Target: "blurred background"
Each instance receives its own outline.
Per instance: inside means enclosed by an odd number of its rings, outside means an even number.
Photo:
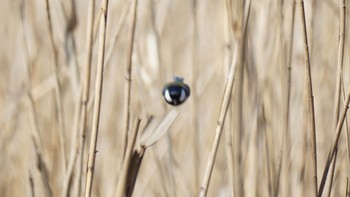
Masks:
[[[293,14],[293,0],[269,0],[251,1],[249,16],[245,36],[238,34],[243,31],[242,16],[248,16],[248,2],[233,1],[138,0],[134,47],[132,58],[132,76],[130,125],[138,115],[144,125],[149,116],[159,119],[174,108],[180,113],[166,134],[154,145],[147,149],[140,169],[133,196],[197,196],[199,191],[212,145],[234,47],[243,42],[244,52],[237,68],[235,84],[207,196],[309,196],[313,194],[311,150],[304,76],[305,72],[304,49],[298,3]],[[0,172],[0,196],[46,196],[44,188],[51,188],[53,196],[64,196],[64,184],[71,153],[75,148],[80,96],[85,58],[88,1],[76,0],[49,1],[52,30],[50,34],[45,0],[0,0],[0,7]],[[125,93],[128,35],[130,31],[130,0],[109,0],[105,55],[105,66],[99,131],[92,196],[114,196],[123,158],[123,116]],[[334,134],[334,99],[338,58],[340,2],[333,0],[305,1],[305,6],[311,63],[317,137],[318,175],[320,181]],[[324,196],[345,196],[349,173],[348,130],[345,124],[340,139],[333,183],[330,190],[329,179],[326,184]],[[88,110],[86,145],[84,150],[82,182],[83,187],[90,138],[98,39],[98,24],[101,1],[96,1],[90,95]],[[181,106],[175,107],[166,104],[161,93],[164,84],[173,80],[173,76],[182,76],[191,87],[191,97]],[[342,89],[346,91],[349,83],[349,31],[346,32]],[[38,160],[37,149],[33,142],[33,135],[38,135],[40,140],[38,145],[47,168],[46,176]],[[77,182],[80,166],[74,165],[72,187],[68,189],[71,196],[77,196]],[[57,78],[60,89],[61,106],[57,106],[56,98]],[[232,18],[228,19],[227,2],[232,4]],[[346,95],[341,93],[341,106]],[[233,20],[233,32],[229,23]]]

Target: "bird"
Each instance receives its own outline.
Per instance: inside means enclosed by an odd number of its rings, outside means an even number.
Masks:
[[[169,83],[165,84],[162,91],[162,95],[163,95],[166,102],[171,105],[176,106],[180,105],[186,101],[186,100],[190,95],[190,87],[186,84],[184,82],[184,78],[176,76],[174,77],[174,81]]]

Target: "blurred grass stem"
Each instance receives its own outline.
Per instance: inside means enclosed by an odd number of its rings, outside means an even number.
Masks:
[[[124,147],[123,154],[125,155],[126,150],[128,142],[129,123],[130,115],[130,108],[131,92],[132,72],[132,56],[134,40],[136,22],[137,14],[137,8],[138,0],[132,0],[131,10],[130,17],[130,21],[131,29],[128,35],[128,39],[127,58],[126,69],[125,86],[124,117],[123,131],[124,139]]]

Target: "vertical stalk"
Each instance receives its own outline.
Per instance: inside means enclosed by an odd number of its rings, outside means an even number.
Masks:
[[[307,32],[305,14],[304,6],[304,2],[305,1],[301,0],[299,2],[299,6],[301,18],[302,29],[304,45],[305,68],[305,75],[306,73],[305,82],[305,87],[307,91],[308,103],[308,109],[309,123],[310,131],[312,154],[312,162],[313,170],[312,174],[313,178],[313,185],[315,193],[315,196],[317,196],[317,188],[318,184],[317,179],[317,156],[316,137],[315,116],[314,106],[313,93],[312,84],[311,67],[309,49]]]
[[[338,60],[337,71],[336,88],[334,104],[334,127],[336,127],[339,118],[340,104],[341,80],[343,68],[344,52],[345,31],[345,12],[346,14],[345,0],[340,0],[340,5],[339,7],[340,11],[339,26],[340,26],[339,30],[338,51]],[[329,184],[328,197],[332,196],[331,195],[331,194],[333,182],[335,170],[337,158],[338,149],[336,149],[336,150],[332,167],[330,185]]]
[[[330,166],[330,165],[335,154],[336,148],[337,150],[338,143],[342,129],[343,124],[345,120],[347,112],[349,107],[350,99],[350,85],[347,92],[347,95],[340,118],[339,118],[336,129],[336,134],[330,150],[329,154],[327,158],[326,164],[324,169],[322,178],[318,193],[318,196],[321,197],[323,192],[327,176]]]
[[[128,42],[127,56],[128,54],[126,66],[126,75],[125,79],[126,81],[125,86],[124,117],[124,122],[123,126],[124,126],[123,130],[124,138],[124,146],[123,155],[125,156],[127,146],[128,142],[129,124],[130,114],[130,109],[131,89],[132,65],[132,56],[134,39],[136,22],[137,12],[137,6],[138,0],[132,0],[130,19],[131,29],[128,39],[129,43]]]
[[[125,195],[126,189],[127,179],[130,166],[133,152],[137,136],[138,136],[138,134],[140,123],[141,120],[137,117],[136,118],[133,127],[132,135],[131,137],[131,141],[128,145],[124,161],[123,162],[122,168],[118,182],[117,186],[116,193],[115,197],[122,197]]]
[[[206,197],[207,195],[208,188],[212,173],[219,145],[221,135],[227,112],[230,103],[231,97],[231,95],[235,79],[234,77],[238,58],[238,54],[237,45],[235,50],[232,63],[226,84],[225,90],[219,117],[217,124],[216,131],[216,133],[213,146],[210,154],[209,157],[207,165],[202,184],[200,191],[199,197]]]
[[[103,82],[103,78],[105,47],[105,41],[106,29],[108,10],[108,0],[103,0],[101,7],[100,23],[99,40],[98,55],[97,64],[97,73],[95,85],[95,97],[93,114],[92,127],[90,143],[90,148],[88,161],[87,168],[86,182],[85,189],[85,197],[91,197],[93,178],[93,174],[95,162],[96,150],[98,136],[99,126],[100,114],[102,94]]]
[[[87,32],[85,54],[86,52],[82,83],[81,88],[78,106],[77,107],[78,116],[77,120],[79,124],[75,125],[79,128],[75,128],[75,147],[72,146],[72,151],[65,179],[64,186],[64,191],[62,197],[66,197],[69,193],[68,188],[72,178],[73,170],[77,160],[78,159],[78,172],[76,180],[77,192],[76,196],[81,196],[81,183],[83,167],[83,161],[85,145],[86,128],[87,112],[87,106],[89,98],[89,89],[91,68],[92,54],[92,50],[94,14],[95,0],[89,0],[89,4],[87,20]],[[80,150],[79,159],[78,157],[78,153]]]
[[[59,133],[59,140],[61,148],[62,160],[64,172],[66,171],[66,156],[64,136],[65,128],[64,128],[63,107],[61,90],[61,86],[59,81],[58,70],[58,54],[57,48],[54,42],[52,25],[51,18],[50,5],[49,0],[45,0],[46,5],[47,23],[49,31],[49,35],[51,47],[52,53],[53,51],[54,65],[54,74],[56,83],[55,90],[55,94],[56,108],[58,115],[58,120],[60,128]]]
[[[345,34],[346,8],[345,4],[345,0],[340,0],[339,11],[340,11],[339,22],[339,30],[338,51],[338,58],[337,69],[336,88],[334,102],[334,128],[336,128],[339,118],[341,90],[342,85],[341,84],[341,80],[343,72],[344,50]],[[336,147],[334,158],[334,160],[332,164],[331,177],[329,186],[328,195],[330,197],[331,195],[332,188],[335,170],[337,157],[338,150]]]
[[[286,99],[284,115],[285,120],[284,123],[284,137],[283,139],[284,141],[282,145],[283,147],[283,156],[282,154],[283,159],[282,163],[283,175],[285,183],[291,182],[290,181],[290,170],[291,164],[290,160],[291,142],[291,138],[289,126],[290,126],[289,118],[290,116],[290,108],[291,86],[291,67],[293,51],[294,26],[295,22],[295,2],[296,1],[292,0],[292,10],[291,27],[289,37],[290,38],[289,43],[288,59],[286,63],[286,74],[287,78],[286,82]],[[286,184],[284,188],[285,190],[284,196],[290,196],[290,194],[291,188],[287,185]],[[285,45],[284,46],[286,49],[288,45],[287,42],[289,41],[284,40]],[[287,56],[287,51],[286,54]]]
[[[232,121],[228,121],[226,125],[225,140],[226,140],[225,144],[227,163],[228,174],[229,180],[230,196],[234,196],[234,188],[235,184],[234,177],[235,179],[234,172],[234,159],[233,138],[233,128],[234,124],[232,124]],[[226,0],[225,2],[226,4],[224,26],[225,29],[224,34],[225,49],[224,50],[224,65],[227,65],[227,69],[229,69],[229,65],[231,64],[232,57],[232,44],[233,46],[232,37],[232,30],[231,26],[232,22],[232,15],[231,2],[230,0]],[[233,105],[230,105],[230,110],[227,118],[231,120],[233,119],[233,115],[234,109]],[[228,71],[224,71],[227,72],[228,74]]]
[[[192,117],[191,115],[192,121],[193,136],[194,168],[195,172],[194,177],[194,188],[197,188],[200,184],[199,176],[200,174],[201,165],[200,158],[201,140],[200,136],[201,136],[198,129],[198,98],[196,86],[197,77],[196,74],[198,63],[197,65],[198,59],[198,31],[197,8],[197,0],[192,0],[192,22],[193,20],[192,39],[192,86],[191,84],[192,90],[192,96],[191,94],[192,100]],[[191,195],[195,196],[195,192]],[[195,189],[194,192],[196,191]]]

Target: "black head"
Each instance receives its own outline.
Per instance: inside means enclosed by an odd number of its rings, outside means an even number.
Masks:
[[[176,106],[181,104],[186,101],[186,100],[190,95],[190,89],[188,85],[183,82],[183,78],[175,77],[174,80],[174,82],[166,84],[163,89],[163,92],[162,92],[166,102],[172,105]]]

